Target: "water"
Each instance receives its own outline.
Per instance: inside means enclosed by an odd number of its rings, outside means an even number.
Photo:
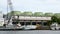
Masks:
[[[60,31],[56,31],[44,30],[34,30],[32,31],[0,31],[0,34],[60,34]]]

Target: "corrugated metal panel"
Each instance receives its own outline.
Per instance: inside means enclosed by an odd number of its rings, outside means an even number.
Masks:
[[[35,17],[23,16],[19,16],[19,19],[22,20],[51,20],[51,17]]]

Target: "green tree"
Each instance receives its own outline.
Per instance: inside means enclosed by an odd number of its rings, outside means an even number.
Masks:
[[[35,11],[34,16],[43,16],[43,13],[41,12],[36,12]]]
[[[51,20],[52,22],[56,22],[60,24],[60,18],[59,18],[56,16],[52,16]]]
[[[60,13],[56,13],[53,15],[58,17],[56,18],[60,18]]]
[[[25,16],[32,16],[34,14],[31,12],[23,12],[22,15]]]
[[[21,15],[21,12],[19,11],[12,11],[6,14],[10,15]]]
[[[54,22],[51,21],[47,21],[47,25],[49,26]]]
[[[47,17],[51,16],[49,17],[53,16],[53,13],[45,13],[44,17],[45,16],[49,16]]]
[[[52,16],[51,19],[51,21],[47,21],[48,23],[46,24],[50,26],[52,23],[57,22],[57,24],[59,20],[58,19],[56,16]]]
[[[51,21],[53,22],[57,22],[58,20],[59,19],[55,16],[52,16]]]
[[[57,19],[58,24],[60,24],[60,18]]]

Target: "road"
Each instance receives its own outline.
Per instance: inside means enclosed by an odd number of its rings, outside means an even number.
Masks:
[[[0,34],[60,34],[60,31],[56,31],[48,30],[29,30],[31,31],[28,30],[26,31],[0,31]]]

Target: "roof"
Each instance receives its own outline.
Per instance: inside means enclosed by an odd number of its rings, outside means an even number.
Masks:
[[[51,17],[36,17],[30,16],[32,17],[28,16],[19,16],[19,19],[22,20],[51,20]],[[17,19],[17,16],[14,17]]]

